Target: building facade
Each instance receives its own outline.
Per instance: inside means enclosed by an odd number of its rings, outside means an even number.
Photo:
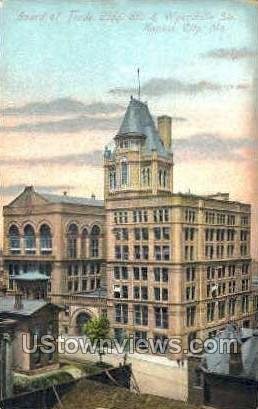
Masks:
[[[4,262],[4,283],[10,292],[20,291],[26,299],[38,299],[50,297],[53,302],[64,304],[66,308],[61,315],[61,332],[80,333],[84,324],[91,316],[96,315],[105,303],[101,289],[105,287],[105,249],[103,243],[105,233],[104,212],[103,202],[94,198],[74,198],[65,194],[62,196],[37,193],[32,186],[28,186],[14,201],[4,208],[4,248],[3,252]],[[90,292],[90,298],[86,298]]]
[[[28,297],[45,297],[48,293],[54,302],[62,303],[66,307],[61,319],[61,331],[78,334],[89,317],[107,312],[115,335],[119,339],[132,334],[137,339],[142,338],[165,339],[176,336],[180,338],[185,346],[196,336],[206,337],[211,335],[232,320],[242,326],[252,326],[255,307],[251,289],[250,222],[251,205],[229,200],[229,194],[200,195],[173,193],[173,164],[171,118],[167,116],[159,117],[156,126],[146,103],[131,99],[112,148],[105,147],[104,158],[104,203],[95,199],[73,198],[66,195],[61,196],[36,193],[32,187],[27,187],[23,193],[4,209],[4,275],[9,291],[19,290]]]
[[[185,347],[189,341],[197,336],[205,337],[224,327],[226,323],[232,320],[247,327],[253,323],[253,308],[251,290],[250,225],[250,205],[230,201],[228,194],[219,194],[211,196],[197,196],[190,194],[173,194],[173,162],[171,132],[171,120],[168,116],[159,117],[157,129],[146,104],[132,98],[130,102],[118,134],[114,138],[115,148],[105,150],[105,192],[106,232],[108,239],[108,248],[106,262],[108,290],[108,306],[109,316],[116,337],[121,338],[133,334],[136,339],[143,338],[163,339],[178,336]]]

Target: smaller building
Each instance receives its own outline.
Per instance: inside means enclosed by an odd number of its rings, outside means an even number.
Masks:
[[[59,313],[61,308],[44,300],[34,300],[22,299],[21,293],[14,296],[0,296],[0,319],[3,322],[15,322],[15,331],[14,329],[11,336],[12,346],[12,357],[10,358],[12,369],[19,372],[30,374],[56,368],[58,365],[58,357],[57,342],[59,331]],[[46,347],[44,350],[44,340],[42,337],[47,335],[51,338],[51,342],[53,346],[53,351],[46,352]]]
[[[233,325],[228,325],[225,329],[212,340],[216,342],[217,348],[211,347],[210,351],[202,355],[188,356],[188,391],[189,403],[199,405],[204,405],[220,409],[256,409],[257,405],[258,391],[258,331],[247,328],[240,330]],[[226,341],[231,341],[230,347],[226,347]]]
[[[13,353],[12,355],[13,348],[14,332],[16,324],[16,321],[11,319],[4,319],[0,318],[0,400],[10,397],[12,394],[13,385],[12,378],[12,361]]]

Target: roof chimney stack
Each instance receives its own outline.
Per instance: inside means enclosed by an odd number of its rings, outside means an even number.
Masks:
[[[157,119],[158,126],[158,130],[162,141],[165,147],[168,151],[171,151],[172,139],[172,119],[170,116],[164,115],[163,116],[159,116]]]
[[[22,297],[22,293],[20,292],[16,292],[15,294],[15,298],[14,309],[18,310],[22,310],[23,308]]]
[[[67,196],[67,191],[64,191],[63,194],[65,196]]]
[[[94,193],[92,193],[91,197],[94,201],[96,198],[96,197]]]

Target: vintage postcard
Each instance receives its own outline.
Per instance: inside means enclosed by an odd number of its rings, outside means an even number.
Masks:
[[[258,0],[1,0],[0,5],[1,42],[0,208],[0,408],[83,408],[88,409],[123,408],[192,408],[206,406],[221,409],[256,409],[258,378],[258,23]]]

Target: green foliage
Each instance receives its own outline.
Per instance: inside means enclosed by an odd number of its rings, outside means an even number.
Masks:
[[[14,391],[16,395],[21,393],[28,392],[40,389],[45,389],[53,385],[69,382],[74,379],[69,373],[62,371],[58,371],[60,372],[42,374],[30,377],[28,376],[21,376],[18,374],[15,375],[14,380]]]
[[[85,326],[85,334],[88,336],[92,343],[97,341],[98,343],[102,340],[108,339],[108,335],[110,330],[110,325],[108,320],[105,316],[101,316],[101,317],[94,318],[89,321],[88,322]]]
[[[106,339],[107,341],[109,334],[110,328],[110,324],[106,316],[100,316],[102,317],[92,318],[90,321],[89,320],[85,326],[84,331],[86,335],[90,340],[92,344],[92,345],[96,345],[101,360],[101,355],[105,354],[104,353],[103,348],[101,348],[101,346]]]

